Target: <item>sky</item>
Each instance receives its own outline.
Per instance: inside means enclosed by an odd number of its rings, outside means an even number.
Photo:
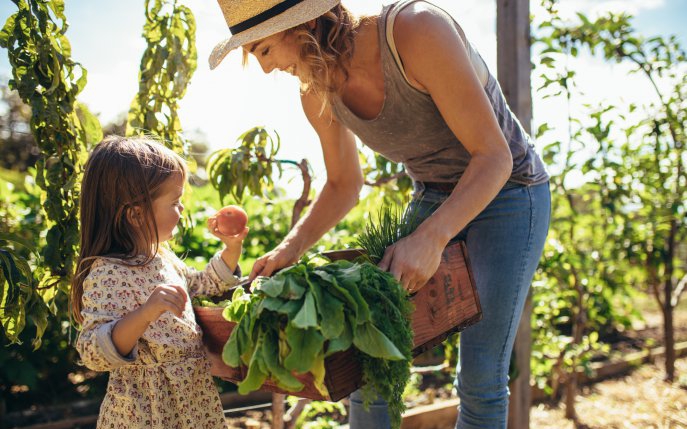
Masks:
[[[243,69],[239,51],[232,52],[216,70],[209,70],[207,59],[214,45],[230,35],[217,2],[210,0],[184,0],[196,16],[197,27],[198,66],[185,97],[180,103],[180,116],[184,130],[191,135],[199,131],[204,135],[213,150],[235,146],[237,137],[247,129],[260,125],[277,130],[283,142],[279,158],[297,160],[307,158],[314,170],[317,186],[322,184],[325,174],[317,137],[310,127],[300,107],[298,82],[294,77],[276,71],[266,76],[254,59]],[[66,13],[70,25],[66,34],[72,45],[72,58],[88,69],[88,84],[79,97],[100,119],[103,124],[113,121],[126,112],[137,90],[138,68],[146,44],[141,35],[144,22],[144,2],[140,0],[99,1],[87,0],[66,0]],[[687,0],[559,0],[561,12],[572,17],[577,10],[591,16],[605,10],[624,11],[635,15],[634,26],[641,33],[647,36],[676,34],[683,47],[687,47]],[[607,100],[640,101],[652,96],[650,87],[638,77],[629,75],[627,66],[606,64],[590,55],[578,60],[586,72],[578,75],[577,84],[600,101]],[[496,0],[433,0],[435,4],[446,10],[461,24],[470,40],[481,53],[494,75],[496,71]],[[534,124],[560,121],[551,113],[561,110],[547,102],[539,100],[534,92]],[[345,5],[357,14],[375,14],[389,0],[342,0]],[[0,53],[0,80],[6,82],[11,74],[5,51]],[[3,23],[17,8],[12,2],[5,1],[0,3],[0,19]],[[539,0],[531,1],[533,14],[539,10]]]

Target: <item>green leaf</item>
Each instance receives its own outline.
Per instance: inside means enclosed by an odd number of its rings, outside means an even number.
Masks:
[[[223,348],[222,355],[222,359],[225,364],[231,367],[236,368],[240,366],[241,362],[240,354],[241,355],[238,343],[238,329],[234,329],[228,340],[225,344]]]
[[[289,324],[285,330],[290,351],[284,361],[284,365],[287,369],[301,373],[309,371],[313,364],[315,358],[322,349],[324,342],[324,338],[319,331],[313,328],[303,329],[299,329]]]
[[[353,340],[354,345],[361,351],[373,357],[391,360],[402,360],[406,359],[394,344],[380,331],[371,323],[367,323],[355,326],[355,334]]]
[[[298,280],[303,278],[301,277],[297,277],[293,275],[285,274],[286,279],[283,291],[282,290],[281,296],[282,298],[292,300],[297,300],[302,298],[306,290],[305,286],[300,284]]]
[[[349,303],[356,316],[356,324],[362,324],[371,320],[371,316],[369,307],[367,303],[360,293],[358,283],[360,282],[359,265],[351,265],[351,267],[340,269],[336,266],[325,266],[320,270],[315,270],[313,274],[325,280],[330,284],[334,291],[340,293],[343,300]],[[336,270],[337,277],[333,276],[331,273],[323,270]]]
[[[266,371],[263,369],[265,366],[263,354],[264,334],[261,334],[258,338],[255,349],[250,360],[248,367],[248,371],[245,379],[238,384],[238,392],[243,395],[247,394],[260,388],[266,380],[268,375]]]
[[[280,388],[292,392],[297,392],[303,389],[304,385],[289,371],[279,362],[278,335],[275,330],[266,334],[266,338],[264,344],[264,353],[263,355],[265,364],[273,379]]]
[[[343,324],[343,328],[341,334],[337,337],[329,340],[326,353],[326,356],[329,356],[335,353],[340,351],[344,351],[350,348],[353,343],[353,336],[351,328],[351,324],[347,317]]]
[[[260,283],[255,289],[259,291],[270,297],[278,297],[282,293],[286,279],[283,275],[277,275],[270,278],[263,279]]]
[[[100,122],[96,116],[91,113],[87,106],[81,103],[77,103],[76,108],[76,114],[81,125],[81,128],[84,133],[85,138],[83,142],[88,146],[93,145],[99,142],[103,139],[103,133]],[[85,76],[85,72],[83,77]]]
[[[306,292],[304,303],[294,319],[290,322],[294,326],[303,329],[318,327],[317,313],[313,296],[312,292]]]
[[[328,291],[323,291],[320,285],[314,282],[309,282],[312,295],[315,299],[315,302],[320,321],[320,326],[322,333],[326,339],[330,339],[338,337],[342,332],[344,328],[344,307],[343,303],[330,294]]]

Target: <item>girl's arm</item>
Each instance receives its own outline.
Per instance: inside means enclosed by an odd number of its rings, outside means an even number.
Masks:
[[[238,283],[241,272],[238,261],[242,251],[242,243],[249,230],[246,226],[243,232],[235,236],[227,236],[220,234],[217,228],[217,222],[215,218],[210,218],[207,225],[209,231],[223,242],[225,247],[212,258],[204,270],[199,271],[186,265],[174,255],[172,254],[175,263],[181,270],[187,282],[189,296],[206,295],[215,296],[220,295]]]
[[[156,287],[151,295],[148,299],[145,304],[130,312],[117,321],[112,329],[111,335],[112,341],[118,353],[122,356],[128,356],[132,351],[141,337],[147,329],[149,325],[157,320],[164,312],[169,311],[178,317],[182,316],[187,297],[186,292],[181,286],[175,285],[161,285]]]
[[[438,267],[443,249],[454,236],[459,232],[490,203],[511,175],[513,164],[509,147],[497,121],[491,105],[469,59],[467,49],[449,16],[435,7],[421,3],[413,3],[399,13],[394,26],[394,38],[411,84],[418,89],[429,93],[449,127],[471,155],[471,161],[450,197],[412,234],[389,248],[380,264],[381,268],[388,270],[410,290],[416,290],[424,285]]]
[[[180,315],[186,299],[186,292],[179,286],[160,286],[149,298],[139,287],[130,281],[131,268],[120,264],[96,262],[84,283],[84,292],[82,298],[82,326],[76,347],[85,366],[96,371],[110,371],[118,367],[135,361],[137,356],[136,344],[151,322],[155,320],[166,310]]]
[[[328,231],[332,228],[357,204],[360,191],[364,182],[354,137],[350,131],[335,120],[329,107],[321,114],[321,101],[313,93],[306,93],[301,98],[304,111],[309,121],[318,135],[322,149],[327,175],[327,181],[308,212],[299,221],[277,247],[256,261],[250,275],[251,279],[260,276],[268,276],[279,269],[294,263]]]

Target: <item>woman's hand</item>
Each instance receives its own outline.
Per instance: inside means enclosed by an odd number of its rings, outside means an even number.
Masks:
[[[440,263],[444,246],[435,243],[420,234],[416,232],[400,240],[387,248],[383,257],[378,265],[380,269],[390,272],[409,293],[416,293],[423,287],[436,272]]]
[[[249,276],[249,280],[251,281],[259,276],[270,276],[276,271],[280,269],[293,264],[297,262],[300,255],[289,246],[283,243],[278,246],[258,259],[256,261]]]
[[[159,285],[153,291],[145,303],[141,308],[145,318],[150,323],[156,321],[164,312],[168,311],[178,317],[181,317],[185,307],[188,296],[184,288],[177,285]]]

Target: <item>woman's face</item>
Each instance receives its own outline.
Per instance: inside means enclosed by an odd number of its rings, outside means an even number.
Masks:
[[[269,73],[276,69],[298,76],[299,53],[300,49],[293,34],[289,34],[282,32],[243,46],[244,51],[255,56],[259,62],[264,72]]]

